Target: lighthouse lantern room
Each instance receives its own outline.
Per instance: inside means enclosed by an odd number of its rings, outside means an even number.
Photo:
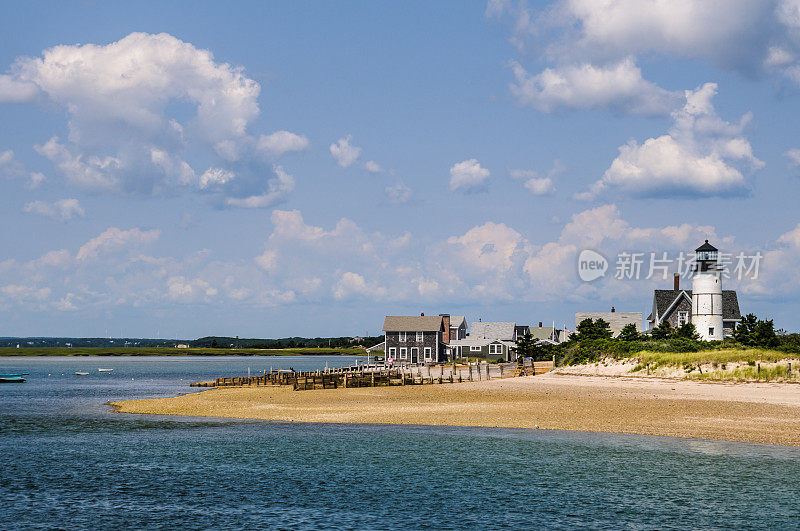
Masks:
[[[718,261],[718,250],[705,239],[705,243],[696,249],[696,256],[692,286],[692,322],[701,339],[707,341],[723,339],[722,289]]]

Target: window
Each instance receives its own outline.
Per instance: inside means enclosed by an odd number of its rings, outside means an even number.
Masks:
[[[424,332],[416,332],[416,341],[418,342],[422,342],[424,338]]]
[[[681,326],[688,323],[688,313],[687,311],[683,311],[678,313],[678,325]]]
[[[400,350],[400,359],[402,360],[406,360],[407,358],[407,348],[403,347],[401,347]]]
[[[711,327],[709,329],[709,336],[713,336],[714,334],[714,329],[715,328]]]
[[[431,347],[424,347],[424,352],[425,360],[431,360],[432,358],[432,351]]]
[[[473,352],[477,351],[481,351],[481,347],[480,346],[472,345],[470,347],[470,351],[474,351]]]
[[[390,358],[394,359],[396,355],[396,348],[394,347],[390,347],[388,351],[389,355]]]
[[[407,339],[407,333],[405,332],[399,332],[399,341],[401,342],[405,342]]]
[[[489,354],[502,354],[502,345],[500,344],[490,344],[489,347]]]

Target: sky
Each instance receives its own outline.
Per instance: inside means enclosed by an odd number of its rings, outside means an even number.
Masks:
[[[800,91],[800,1],[568,0],[549,2],[491,0],[487,2],[113,2],[0,2],[0,336],[198,337],[208,335],[267,337],[379,334],[384,316],[448,313],[478,320],[573,326],[576,311],[651,311],[654,288],[671,288],[675,271],[690,288],[682,260],[707,238],[731,259],[723,287],[737,290],[742,312],[753,312],[787,330],[800,329],[800,208]],[[606,262],[601,275],[589,280],[578,268],[584,250]]]

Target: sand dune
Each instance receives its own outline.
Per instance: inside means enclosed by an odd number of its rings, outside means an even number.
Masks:
[[[556,429],[687,437],[800,446],[800,385],[773,383],[729,384],[637,378],[583,376],[549,374],[540,376],[457,384],[305,391],[271,387],[251,388],[223,388],[171,398],[125,401],[112,404],[121,412],[131,413],[260,419],[282,421],[336,423],[377,423],[499,427]]]

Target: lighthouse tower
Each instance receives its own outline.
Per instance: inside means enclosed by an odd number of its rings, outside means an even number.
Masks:
[[[692,321],[701,339],[707,341],[723,339],[722,291],[718,262],[718,250],[705,239],[705,243],[696,249],[696,261],[692,283]]]

